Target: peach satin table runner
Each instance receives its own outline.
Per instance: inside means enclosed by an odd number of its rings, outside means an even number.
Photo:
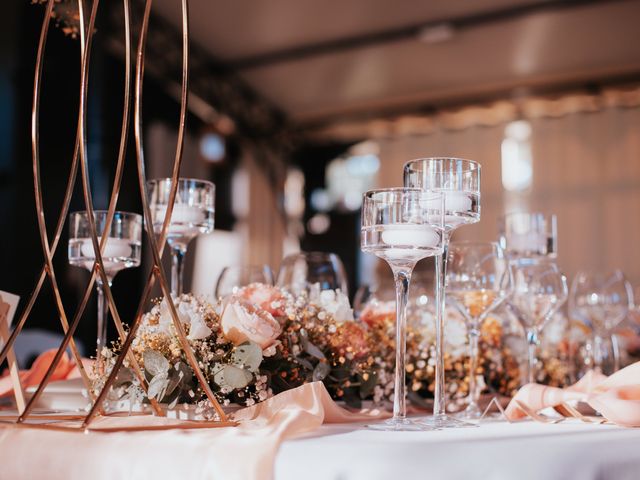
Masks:
[[[564,389],[535,384],[528,384],[522,387],[511,401],[506,410],[507,417],[511,420],[516,420],[528,416],[527,410],[534,413],[548,407],[556,407],[570,401],[581,401],[587,403],[607,420],[620,426],[629,427],[640,427],[640,361],[622,369],[608,377],[591,371],[575,384]]]
[[[241,423],[235,427],[188,430],[172,430],[106,433],[97,431],[82,433],[20,428],[8,426],[0,427],[0,478],[13,480],[46,478],[50,480],[61,479],[181,479],[272,479],[274,461],[280,445],[285,440],[317,430],[322,424],[358,422],[377,416],[378,412],[356,414],[346,411],[333,402],[322,383],[316,382],[280,394],[262,403],[237,411],[233,418]],[[166,418],[133,416],[98,418],[91,426],[97,428],[137,426],[143,420],[145,425],[162,425],[180,421]]]

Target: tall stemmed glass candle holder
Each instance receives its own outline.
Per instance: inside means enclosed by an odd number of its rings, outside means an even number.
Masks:
[[[476,161],[454,158],[426,158],[408,161],[404,167],[404,187],[418,188],[431,191],[443,192],[444,214],[443,253],[436,258],[436,361],[435,372],[436,378],[433,416],[425,419],[425,422],[438,428],[467,426],[468,424],[446,414],[445,395],[444,360],[444,327],[445,305],[445,287],[449,241],[454,230],[463,225],[477,223],[480,219],[480,166]]]
[[[171,293],[174,298],[183,293],[183,260],[191,240],[200,234],[210,233],[214,227],[215,199],[215,185],[208,181],[194,179],[180,178],[178,182],[178,187],[166,240],[171,248],[172,259],[171,282]],[[167,211],[172,179],[165,178],[147,181],[150,208],[153,221],[153,228],[156,233],[160,233]]]
[[[450,245],[448,254],[447,291],[448,297],[456,308],[464,317],[468,333],[470,350],[469,385],[468,406],[457,416],[464,420],[478,419],[483,415],[478,405],[479,395],[477,376],[478,348],[481,326],[487,316],[499,306],[511,293],[512,283],[511,269],[502,249],[495,243],[455,242]]]
[[[386,422],[368,426],[373,429],[402,431],[429,430],[433,428],[406,419],[405,374],[406,334],[406,308],[412,271],[419,260],[442,253],[443,230],[443,194],[418,189],[396,188],[370,191],[364,195],[362,210],[361,248],[365,252],[372,253],[388,263],[393,273],[396,287],[396,358],[393,417]]]
[[[527,260],[555,259],[557,255],[557,219],[555,215],[547,215],[540,213],[516,212],[505,215],[499,225],[500,235],[500,245],[505,251],[510,259],[517,262]]]
[[[139,266],[141,257],[142,216],[134,213],[116,211],[109,229],[104,247],[101,251],[106,275],[110,286],[115,276],[120,270]],[[68,259],[70,264],[76,266],[84,268],[90,271],[94,268],[95,252],[91,238],[87,211],[70,213],[70,234],[68,248]],[[97,325],[97,358],[100,362],[103,347],[106,347],[108,310],[103,291],[103,285],[101,277],[96,275],[96,288],[98,296]],[[104,234],[107,217],[107,211],[94,211],[94,218],[100,242]]]

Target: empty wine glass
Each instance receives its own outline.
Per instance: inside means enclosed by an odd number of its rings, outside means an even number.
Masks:
[[[518,319],[526,331],[526,338],[528,346],[528,383],[535,383],[535,371],[537,363],[537,354],[538,336],[548,321],[562,305],[567,300],[568,290],[566,278],[554,263],[513,264],[513,292],[509,301],[508,306]]]
[[[526,259],[557,258],[557,219],[555,215],[545,215],[541,213],[534,213],[518,212],[505,215],[500,222],[500,244],[510,258],[514,260]]]
[[[321,290],[339,290],[346,295],[348,295],[347,279],[344,267],[339,257],[335,253],[315,252],[301,252],[287,256],[283,259],[279,271],[276,285],[282,287],[295,295],[308,291],[312,288],[317,288]]]
[[[477,386],[476,376],[478,357],[478,347],[481,325],[488,315],[498,307],[511,293],[512,283],[511,269],[502,249],[495,243],[484,243],[463,242],[451,244],[448,252],[447,295],[451,302],[463,316],[466,324],[470,347],[469,391],[467,408],[458,415],[464,419],[478,419],[483,414],[478,405],[479,393]]]
[[[590,326],[593,336],[593,345],[592,352],[595,369],[601,372],[603,361],[602,354],[605,337],[612,337],[612,344],[614,361],[614,370],[619,370],[619,353],[616,341],[612,336],[613,331],[625,317],[633,304],[633,294],[631,286],[621,271],[617,270],[608,274],[590,274],[582,272],[578,273],[572,283],[569,305],[570,315],[576,319]]]
[[[274,277],[271,268],[267,265],[250,265],[246,266],[229,266],[224,268],[219,277],[215,289],[215,294],[216,298],[221,298],[236,293],[238,289],[248,285],[257,283],[261,284],[270,285],[274,285]]]
[[[436,341],[435,390],[433,415],[424,421],[439,428],[468,426],[468,424],[447,415],[445,401],[444,352],[445,286],[449,242],[453,231],[462,225],[477,223],[480,219],[480,166],[476,161],[454,158],[424,158],[407,162],[404,167],[404,186],[442,192],[444,196],[444,219],[443,254],[436,258]]]
[[[392,269],[396,286],[396,358],[393,417],[383,423],[369,426],[374,429],[387,430],[429,430],[431,427],[406,419],[405,376],[406,334],[406,308],[412,271],[419,260],[442,253],[443,225],[443,194],[418,189],[396,188],[369,191],[365,193],[362,208],[361,248],[363,252],[371,253],[386,261]]]
[[[210,233],[214,227],[215,185],[208,181],[194,179],[180,178],[178,184],[171,220],[167,230],[167,242],[171,248],[172,260],[171,291],[172,296],[176,297],[183,293],[183,259],[191,240],[200,234]],[[172,182],[171,178],[149,180],[147,184],[149,201],[154,232],[160,234],[167,211]]]
[[[115,211],[107,236],[107,240],[102,250],[102,257],[105,271],[110,287],[116,274],[123,269],[140,266],[141,253],[142,217],[135,213]],[[87,211],[70,213],[70,232],[68,248],[68,260],[71,265],[81,267],[91,271],[95,261],[95,252],[91,237]],[[103,291],[102,277],[96,275],[96,288],[98,296],[97,307],[97,358],[99,362],[102,355],[102,349],[106,346],[108,310]],[[93,214],[99,243],[104,235],[108,211],[95,210]]]

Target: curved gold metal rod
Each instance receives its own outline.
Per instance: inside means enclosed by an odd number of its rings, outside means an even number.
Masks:
[[[138,168],[138,177],[146,228],[151,246],[154,264],[134,321],[114,367],[97,399],[83,424],[86,428],[95,416],[98,405],[102,403],[107,392],[113,383],[138,329],[141,320],[143,308],[154,281],[154,275],[158,278],[184,351],[190,364],[209,400],[218,413],[221,421],[226,421],[226,416],[210,388],[187,341],[184,329],[179,319],[161,264],[161,258],[176,196],[184,141],[188,95],[188,70],[189,36],[188,7],[187,0],[182,0],[183,52],[183,62],[180,118],[178,136],[178,142],[172,175],[172,183],[169,195],[168,207],[160,234],[157,241],[153,230],[153,224],[148,202],[142,136],[141,106],[142,102],[142,87],[144,71],[144,54],[152,0],[146,0],[143,21],[138,46],[136,68],[136,85],[134,107],[134,127]]]
[[[34,190],[38,224],[41,242],[45,258],[45,269],[51,283],[56,305],[64,331],[68,331],[69,325],[59,290],[52,261],[52,252],[48,241],[42,196],[40,172],[39,131],[40,88],[43,66],[43,59],[49,25],[52,15],[54,0],[48,0],[39,41],[35,68],[32,112],[31,119],[31,133],[32,155]],[[72,353],[77,364],[86,388],[89,389],[89,379],[82,365],[81,357],[75,343],[72,338],[71,345]]]
[[[114,215],[121,184],[126,147],[129,117],[131,74],[131,57],[129,48],[126,54],[125,62],[126,66],[123,117],[117,167],[105,225],[105,231],[109,229]],[[96,262],[92,270],[92,274],[79,307],[58,351],[29,403],[19,419],[20,422],[24,420],[43,391],[60,361],[65,350],[75,331],[93,291],[93,286],[99,267]],[[86,117],[86,99],[88,80],[88,71],[91,46],[91,39],[97,13],[98,1],[93,4],[86,42],[83,35],[84,31],[84,10],[80,7],[82,29],[81,34],[81,42],[87,46],[83,49],[88,53],[82,59],[83,76],[81,80],[85,97],[85,102],[80,104],[85,106],[85,110],[80,109],[78,136],[84,140],[86,136],[86,122],[82,123]],[[146,391],[147,385],[141,369],[134,355],[130,353],[127,357],[142,388]],[[127,337],[114,303],[110,304],[115,324],[122,341]],[[125,20],[125,44],[130,47],[130,35],[129,4],[128,0],[124,0]],[[165,415],[155,399],[150,402],[157,415]],[[108,237],[103,235],[100,242],[100,248],[103,249]],[[95,400],[95,396],[90,389],[92,399]],[[109,301],[113,302],[112,296]]]
[[[85,40],[84,36],[85,28],[83,13],[83,0],[78,0],[81,24],[81,80],[80,85],[81,97],[79,119],[79,124],[84,120],[86,109],[86,102],[83,103],[83,93],[86,98],[87,75],[94,27],[98,4],[98,0],[94,1]],[[68,344],[74,345],[73,334],[81,317],[76,313],[71,326],[67,323],[65,327],[65,336],[43,378],[40,382],[35,392],[16,422],[21,423],[26,419],[44,390],[61,359]],[[40,180],[39,173],[39,162],[35,161],[36,157],[34,152],[34,179],[36,194],[40,202],[38,212],[45,232],[44,245],[48,250],[48,243],[46,239],[46,227],[43,213],[41,191],[39,187]],[[81,165],[84,172],[84,163],[86,159],[86,131],[79,127],[78,134]],[[47,251],[47,260],[49,264],[49,275],[53,283],[56,279],[52,264],[51,254]],[[79,312],[85,309],[89,296],[90,289],[86,290]],[[37,115],[36,121],[32,123],[32,128],[35,124],[35,143],[37,152],[37,138],[39,134],[37,126]],[[79,353],[76,361],[79,365],[83,365]],[[87,376],[86,390],[91,391],[90,384]],[[93,210],[87,216],[93,221]],[[39,88],[34,88],[34,95],[39,94]],[[59,299],[59,292],[55,283],[56,295]],[[61,302],[59,308],[65,313]],[[41,61],[38,67],[42,68]]]

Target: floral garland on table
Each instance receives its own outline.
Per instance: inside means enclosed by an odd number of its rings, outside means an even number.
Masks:
[[[318,287],[296,296],[281,288],[252,283],[229,297],[212,304],[203,298],[187,294],[175,300],[177,311],[199,365],[218,401],[224,406],[235,404],[250,406],[280,392],[314,381],[323,381],[332,397],[358,408],[364,399],[382,403],[392,399],[395,355],[393,304],[373,303],[366,307],[359,322],[354,320],[348,297],[338,290],[320,291]],[[184,403],[197,406],[196,413],[215,415],[182,350],[166,301],[160,299],[143,318],[132,347],[132,352],[142,367],[148,384],[147,392],[143,391],[126,358],[107,399],[114,401],[126,401],[132,409],[154,399],[171,407]],[[407,348],[408,361],[407,376],[411,400],[419,404],[433,397],[434,375],[433,320],[427,311],[412,316],[423,316],[409,326]],[[487,320],[483,329],[480,368],[489,387],[500,393],[509,395],[518,385],[517,362],[500,341],[500,322]],[[448,345],[445,366],[449,396],[460,405],[468,392],[468,379],[464,324],[458,316],[449,314],[446,336]],[[112,348],[103,350],[104,360],[101,372],[95,372],[93,389],[99,390],[112,369],[120,349],[120,343],[114,343]]]

